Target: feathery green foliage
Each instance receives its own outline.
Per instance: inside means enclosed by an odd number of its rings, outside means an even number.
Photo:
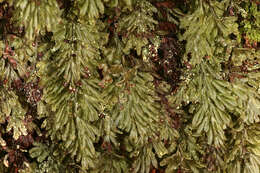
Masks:
[[[176,0],[48,0],[0,0],[0,143],[1,147],[0,158],[0,172],[44,173],[48,172],[57,173],[108,173],[151,173],[159,172],[174,173],[206,173],[211,172],[222,173],[260,173],[260,131],[259,127],[260,117],[260,96],[259,5],[259,1],[203,0],[180,1]]]

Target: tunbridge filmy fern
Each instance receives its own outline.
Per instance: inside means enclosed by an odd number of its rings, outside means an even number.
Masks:
[[[176,0],[47,0],[0,0],[0,147],[0,173],[43,173],[47,172],[58,173],[108,173],[153,173],[158,172],[175,173],[205,173],[209,172],[222,173],[260,173],[260,132],[259,125],[260,103],[259,28],[259,1],[203,0],[180,1]]]

